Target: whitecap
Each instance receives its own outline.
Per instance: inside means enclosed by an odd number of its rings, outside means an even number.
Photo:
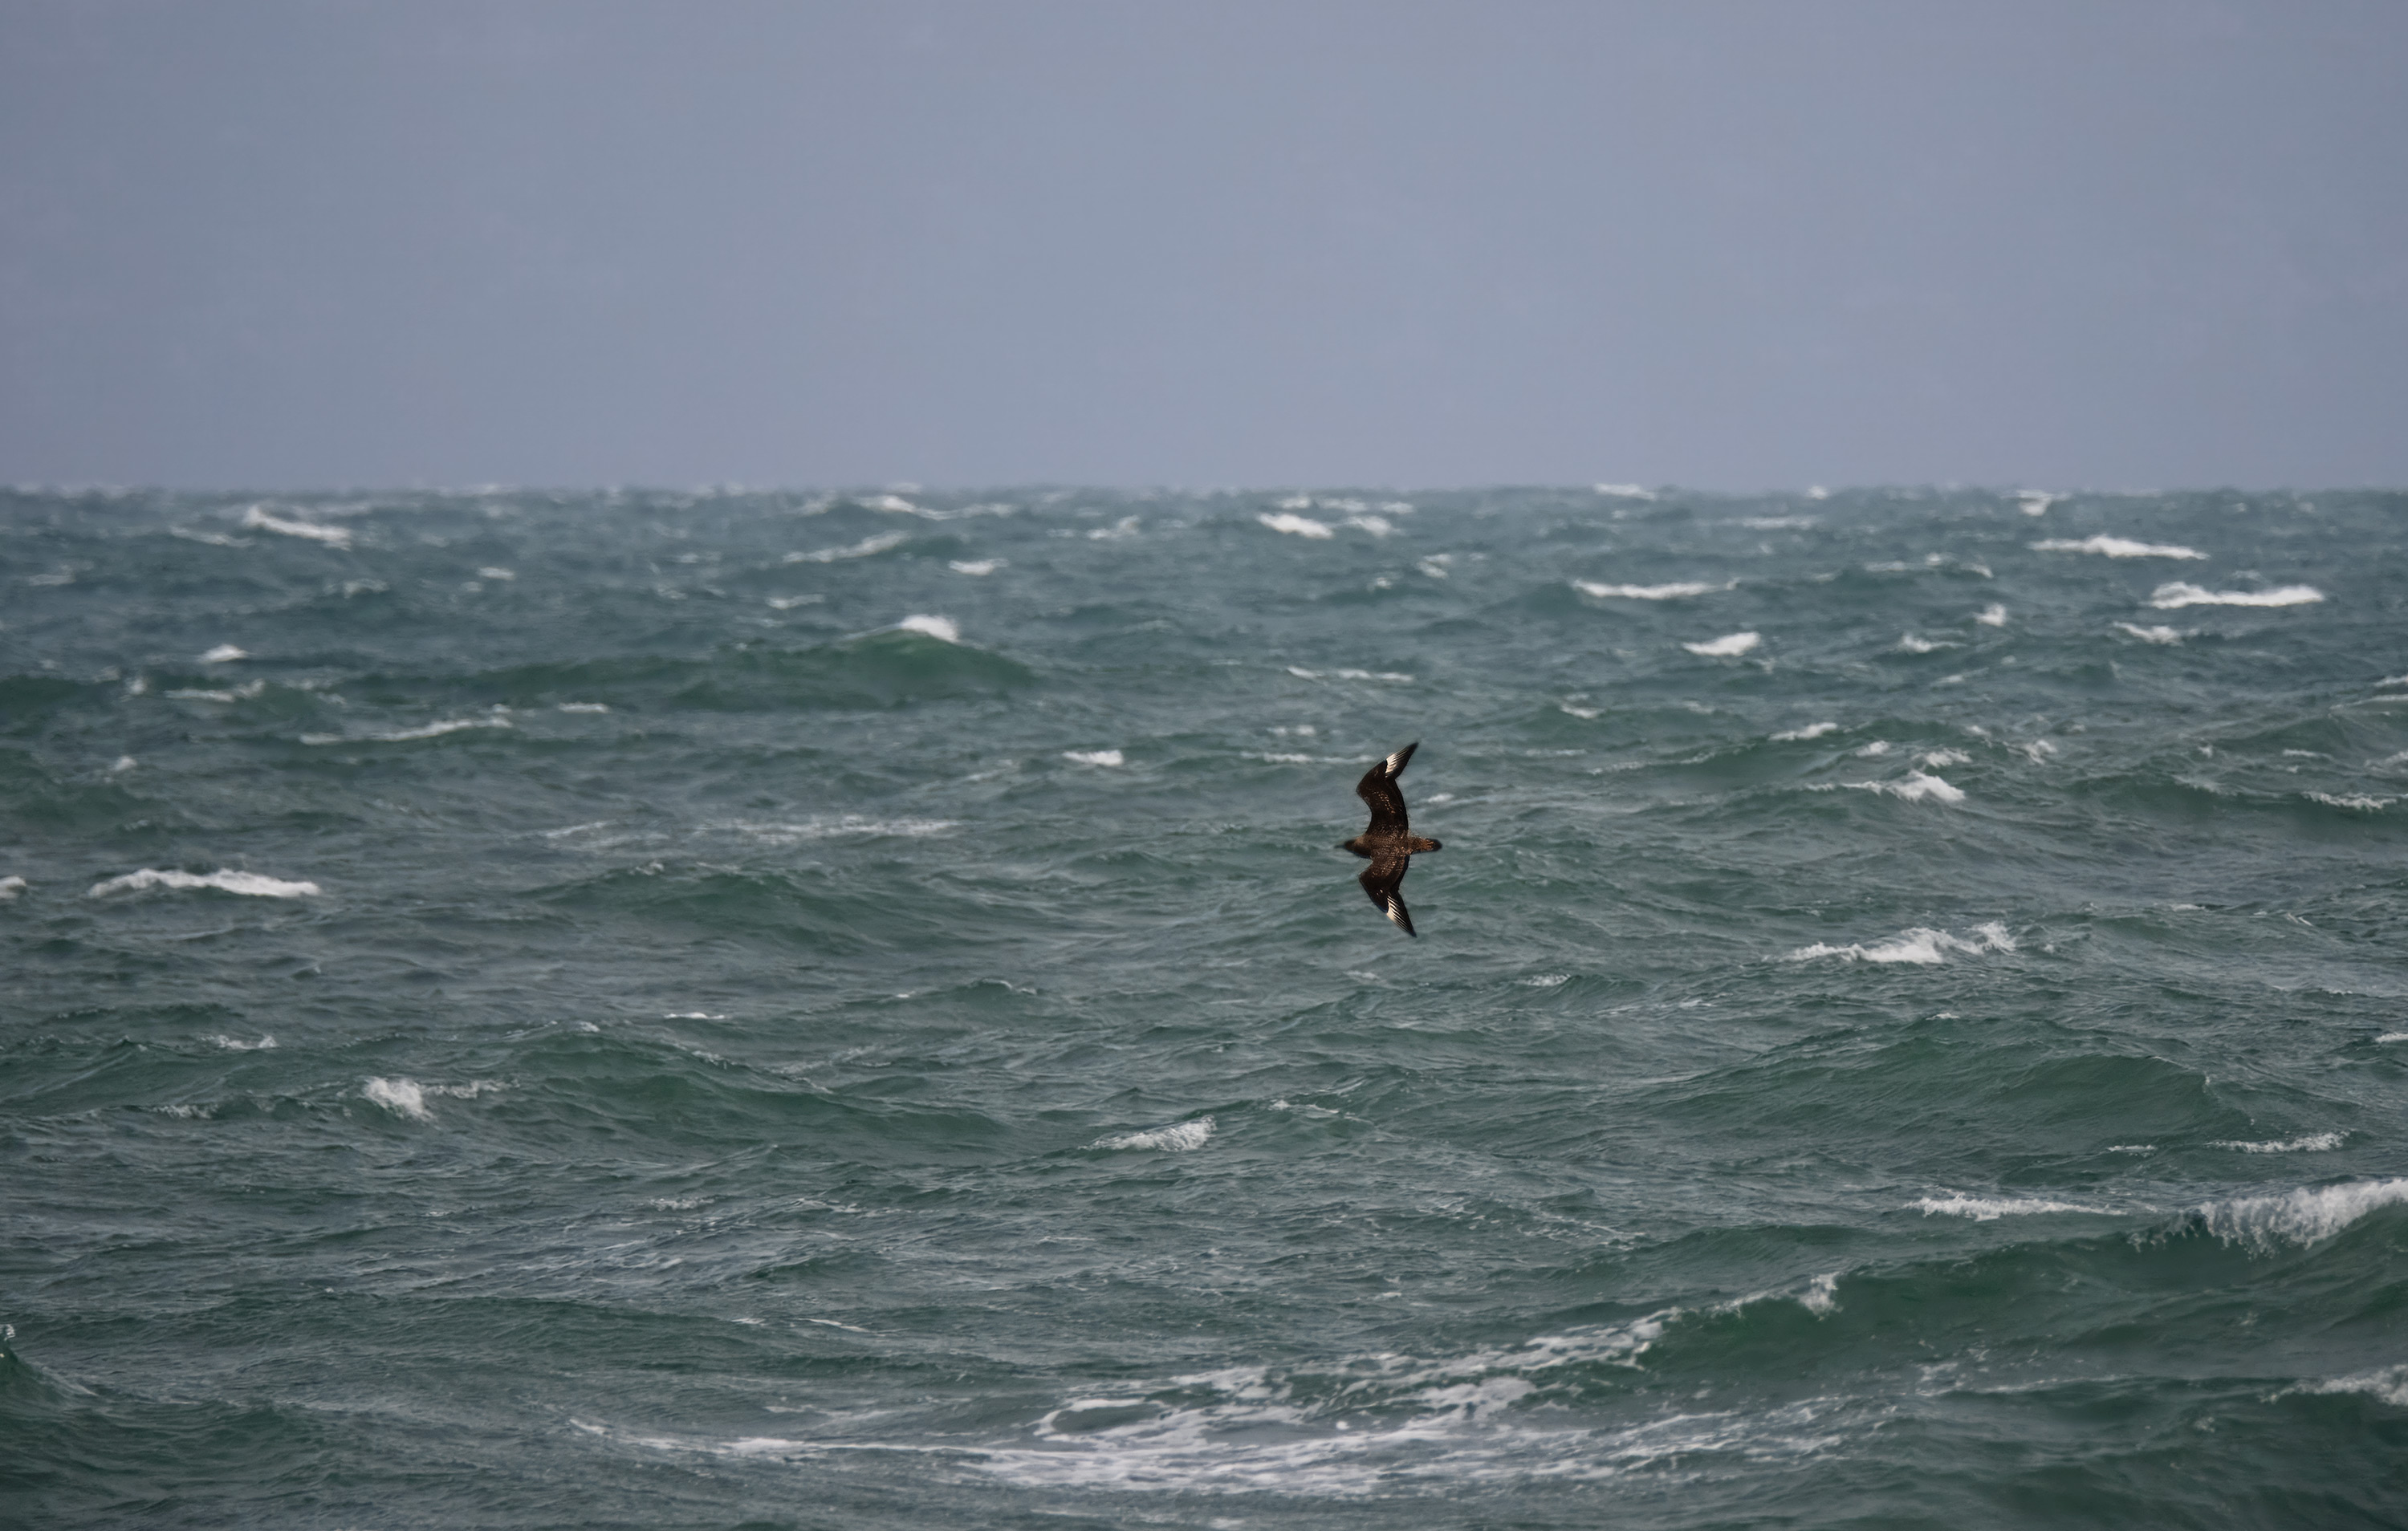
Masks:
[[[1887,941],[1869,947],[1859,943],[1838,947],[1819,942],[1789,952],[1784,960],[1803,961],[1833,956],[1882,965],[1901,964],[1934,966],[1943,963],[1950,953],[2014,952],[2018,947],[2001,922],[1989,922],[1977,925],[1970,938],[1928,927],[1912,927]]]
[[[2006,1216],[2072,1212],[2109,1216],[2107,1209],[2036,1197],[1981,1197],[1952,1194],[1944,1196],[1922,1198],[1911,1205],[1928,1216],[1937,1214],[1959,1216],[1985,1222]]]
[[[1636,484],[1596,483],[1593,492],[1603,496],[1652,501],[1658,497],[1655,492]]]
[[[2159,645],[2180,644],[2186,635],[2172,627],[2164,625],[2143,626],[2129,622],[2118,622],[2114,624],[2115,628],[2141,641]]]
[[[2203,561],[2208,554],[2184,546],[2149,544],[2131,539],[2104,535],[2096,535],[2085,539],[2046,539],[2029,545],[2036,551],[2082,552],[2121,559],[2149,557]]]
[[[2208,1146],[2256,1154],[2332,1151],[2341,1147],[2346,1137],[2344,1132],[2329,1131],[2306,1135],[2291,1140],[2247,1141],[2232,1140],[2212,1140]]]
[[[1820,1318],[1839,1309],[1839,1305],[1836,1299],[1836,1286],[1842,1273],[1836,1271],[1813,1277],[1810,1281],[1806,1291],[1796,1299],[1811,1312]]]
[[[1375,514],[1350,515],[1346,520],[1345,524],[1381,537],[1390,536],[1396,528],[1384,517]]]
[[[173,869],[144,869],[97,882],[88,892],[87,896],[98,897],[157,887],[183,890],[209,888],[242,895],[289,898],[319,894],[322,890],[315,882],[280,880],[246,871],[220,870],[204,876]]]
[[[566,713],[596,714],[607,714],[611,710],[608,704],[586,702],[564,702],[557,705],[556,710]]]
[[[939,639],[949,644],[958,644],[960,640],[959,627],[953,619],[945,616],[914,614],[906,617],[896,625],[899,630],[923,634]]]
[[[1572,585],[1584,594],[1596,598],[1623,598],[1653,601],[1688,597],[1733,589],[1736,581],[1720,584],[1701,581],[1672,582],[1656,585],[1608,584],[1574,579]]]
[[[2007,622],[2007,610],[2002,603],[1993,603],[1985,608],[1974,617],[1973,621],[1978,623],[1995,627],[2003,627]]]
[[[263,529],[283,535],[319,542],[334,548],[348,549],[351,545],[352,534],[348,528],[325,526],[307,522],[286,520],[271,515],[259,506],[251,506],[246,512],[240,523],[247,528]]]
[[[1803,741],[1817,738],[1839,730],[1841,725],[1833,722],[1822,722],[1798,729],[1776,733],[1770,737],[1776,741]]]
[[[824,599],[824,595],[820,594],[810,594],[797,595],[767,597],[766,603],[773,609],[784,611],[800,606],[821,604]]]
[[[1429,578],[1444,579],[1451,577],[1446,566],[1452,560],[1452,554],[1439,554],[1421,559],[1416,565],[1419,572]]]
[[[1164,1127],[1098,1139],[1089,1145],[1091,1149],[1118,1151],[1128,1150],[1150,1150],[1168,1152],[1188,1152],[1201,1148],[1215,1132],[1215,1121],[1211,1115]]]
[[[494,566],[483,566],[477,571],[480,579],[508,582],[516,579],[515,572],[506,567]]]
[[[431,1120],[431,1113],[425,1104],[422,1088],[416,1081],[407,1079],[390,1079],[376,1077],[365,1080],[363,1095],[370,1101],[406,1118],[423,1122]]]
[[[1739,524],[1751,529],[1761,530],[1798,530],[1810,529],[1818,524],[1818,518],[1808,516],[1742,517]]]
[[[272,1035],[265,1035],[255,1041],[249,1041],[219,1034],[207,1035],[203,1039],[213,1045],[229,1052],[247,1052],[274,1050],[278,1048],[278,1042]]]
[[[23,877],[12,875],[0,879],[0,902],[9,901],[16,898],[30,886]]]
[[[954,560],[949,562],[948,567],[953,572],[972,577],[985,577],[1007,565],[1008,562],[1000,557],[982,560]]]
[[[1064,752],[1064,758],[1079,764],[1094,766],[1108,767],[1121,766],[1125,764],[1123,752],[1116,748],[1086,751],[1072,751]]]
[[[788,564],[810,563],[825,563],[871,556],[898,547],[909,540],[910,533],[895,532],[869,537],[857,543],[844,547],[791,552],[785,555],[783,562]]]
[[[1902,781],[1848,783],[1862,789],[1895,796],[1907,801],[1929,800],[1951,805],[1963,802],[1966,794],[1938,776],[1916,770],[1910,772]]]
[[[1928,751],[1918,757],[1918,762],[1923,767],[1935,768],[1968,764],[1971,758],[1966,752],[1957,750],[1942,748]]]
[[[1681,644],[1684,648],[1694,654],[1706,657],[1734,657],[1747,653],[1758,647],[1761,640],[1759,633],[1749,631],[1736,633],[1704,642]]]
[[[2394,1408],[2408,1409],[2408,1366],[2391,1366],[2372,1370],[2298,1385],[2286,1390],[2286,1394],[2316,1394],[2320,1395],[2364,1394]]]
[[[1317,539],[1326,539],[1335,536],[1332,528],[1321,522],[1291,513],[1269,514],[1265,512],[1256,518],[1260,523],[1275,531]]]
[[[298,741],[310,747],[376,742],[410,742],[438,737],[460,731],[493,728],[508,729],[515,726],[506,719],[489,718],[443,720],[408,729],[354,736],[335,734],[304,734]]]
[[[1898,647],[1900,651],[1919,655],[1962,646],[1956,643],[1940,640],[1926,639],[1910,633],[1901,635]]]
[[[2355,1181],[2297,1190],[2273,1195],[2245,1197],[2204,1204],[2196,1212],[2209,1232],[2223,1242],[2270,1249],[2276,1243],[2312,1244],[2333,1236],[2356,1221],[2385,1207],[2408,1202],[2408,1179]]]
[[[2023,513],[2028,516],[2037,517],[2044,513],[2052,504],[2067,496],[2038,491],[2024,491],[2018,493],[2015,497]]]
[[[232,643],[218,645],[200,656],[200,662],[206,664],[220,664],[244,660],[250,657],[247,651]]]
[[[262,680],[233,688],[219,689],[179,688],[163,694],[167,699],[189,700],[201,700],[226,703],[255,698],[264,693],[266,683]]]
[[[2380,811],[2398,799],[2389,797],[2377,797],[2362,794],[2343,794],[2339,795],[2314,791],[2303,794],[2306,797],[2331,807],[2358,811],[2374,812]]]
[[[2378,1035],[2375,1039],[2377,1045],[2408,1042],[2408,1032],[2393,1032]]]
[[[1111,527],[1090,530],[1086,535],[1090,540],[1120,540],[1139,535],[1141,519],[1134,514],[1123,518]]]
[[[2163,610],[2196,605],[2216,605],[2272,608],[2317,603],[2325,598],[2321,592],[2308,585],[2295,585],[2261,592],[2212,591],[2180,581],[2160,585],[2151,594],[2150,606]]]

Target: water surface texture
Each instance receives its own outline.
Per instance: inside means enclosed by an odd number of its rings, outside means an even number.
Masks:
[[[2408,494],[1844,493],[1740,498],[1579,488],[1420,494],[706,494],[0,495],[0,1494],[13,1524],[256,1526],[2398,1526],[2408,1519]],[[1416,831],[1445,840],[1404,883],[1421,938],[1396,931],[1355,886],[1354,782],[1372,759],[1419,739],[1405,783]]]

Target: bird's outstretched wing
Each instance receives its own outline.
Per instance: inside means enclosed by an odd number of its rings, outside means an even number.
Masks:
[[[1407,809],[1397,780],[1419,745],[1415,741],[1373,766],[1358,782],[1357,794],[1370,808],[1371,817],[1366,835],[1404,834],[1409,826]]]
[[[1387,917],[1410,937],[1416,936],[1410,914],[1400,894],[1400,885],[1409,868],[1410,856],[1402,853],[1378,855],[1358,877],[1358,880],[1374,905],[1381,908]]]

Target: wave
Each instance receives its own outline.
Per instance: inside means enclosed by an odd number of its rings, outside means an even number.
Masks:
[[[2208,554],[2181,545],[2157,545],[2105,535],[2096,535],[2085,539],[2046,539],[2029,544],[2036,551],[2082,552],[2120,559],[2140,558],[2157,558],[2205,560]]]
[[[1734,657],[1745,654],[1758,647],[1761,641],[1760,633],[1745,631],[1701,642],[1684,642],[1682,647],[1694,654],[1706,657]]]
[[[1950,953],[1970,954],[2017,951],[2016,944],[2001,922],[1991,922],[1976,926],[1972,937],[1961,937],[1929,927],[1914,927],[1888,940],[1870,947],[1860,944],[1839,946],[1817,943],[1790,952],[1784,960],[1797,962],[1834,956],[1880,965],[1936,966],[1945,962]]]
[[[240,523],[244,528],[265,530],[280,535],[317,542],[336,549],[350,549],[353,535],[349,529],[280,518],[269,513],[259,505],[248,508]]]
[[[97,882],[88,892],[87,896],[95,898],[161,887],[179,890],[213,889],[240,895],[288,898],[318,895],[322,891],[317,883],[304,880],[284,880],[245,871],[222,870],[208,874],[194,874],[179,870],[146,868]]]
[[[1584,594],[1597,598],[1621,598],[1654,601],[1683,598],[1735,589],[1736,580],[1719,584],[1698,581],[1675,582],[1648,586],[1623,584],[1607,584],[1573,579],[1571,585]]]
[[[1291,513],[1283,512],[1276,514],[1265,513],[1257,515],[1256,520],[1263,525],[1277,532],[1316,539],[1327,539],[1334,537],[1334,530],[1325,522]]]
[[[2065,1213],[2112,1215],[2111,1209],[2041,1197],[1984,1197],[1952,1194],[1942,1196],[1924,1197],[1910,1205],[1925,1214],[1959,1216],[1984,1222],[1994,1221],[2003,1217]]]
[[[2218,605],[2241,607],[2275,608],[2318,603],[2326,598],[2320,591],[2303,584],[2256,592],[2229,591],[2210,591],[2196,585],[2179,581],[2159,585],[2152,594],[2149,605],[2163,610],[2197,605]]]
[[[1089,1145],[1090,1149],[1114,1151],[1156,1151],[1168,1152],[1192,1152],[1204,1146],[1215,1132],[1215,1120],[1210,1115],[1165,1127],[1100,1138]]]
[[[2408,1178],[2348,1182],[2303,1189],[2271,1195],[2248,1196],[2207,1203],[2196,1209],[2196,1217],[2209,1233],[2223,1242],[2265,1251],[2283,1245],[2311,1245],[2332,1238],[2356,1222],[2385,1208],[2408,1203]]]

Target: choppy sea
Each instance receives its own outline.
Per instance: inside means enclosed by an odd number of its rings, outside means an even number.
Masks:
[[[1437,493],[0,493],[0,1520],[20,1526],[2399,1527],[2408,1501],[2408,494],[1873,492],[1733,496],[1610,487]],[[1418,834],[1409,940],[1356,888],[1357,776],[1418,739],[1404,784]]]

